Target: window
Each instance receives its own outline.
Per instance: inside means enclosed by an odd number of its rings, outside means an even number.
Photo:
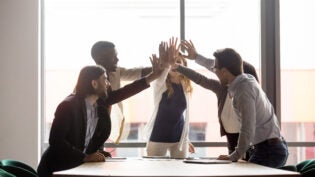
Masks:
[[[311,0],[288,1],[282,0],[280,3],[280,13],[281,59],[281,102],[282,130],[287,140],[295,142],[314,142],[315,138],[315,114],[313,106],[313,101],[315,98],[314,92],[315,88],[314,79],[315,81],[315,63],[313,51],[315,36],[314,32],[315,28],[315,22],[313,19],[315,13],[313,9],[315,6],[315,2]],[[306,159],[310,159],[315,157],[315,148],[314,147],[293,147],[289,149],[291,154],[289,157],[291,161],[299,162]]]
[[[260,39],[261,35],[260,18],[261,0],[152,0],[148,1],[144,0],[44,0],[44,9],[43,48],[45,73],[44,84],[44,119],[43,129],[44,137],[43,144],[47,144],[51,123],[54,117],[54,112],[58,104],[69,94],[73,91],[80,69],[86,65],[95,64],[90,55],[91,46],[97,41],[106,40],[114,42],[118,51],[119,65],[127,68],[150,65],[149,56],[158,52],[158,44],[163,40],[168,40],[170,36],[181,37],[192,40],[199,53],[210,58],[216,49],[228,47],[234,48],[241,54],[242,58],[255,66],[258,74],[260,75],[260,57],[261,48]],[[315,78],[315,60],[311,60],[312,43],[315,39],[315,24],[312,19],[315,15],[311,9],[315,4],[312,0],[304,0],[300,1],[281,1],[280,6],[281,64],[281,109],[282,131],[287,140],[295,142],[314,141],[315,132],[314,115],[312,111],[313,91],[315,87],[312,82]],[[219,125],[217,115],[217,98],[212,92],[193,83],[194,90],[192,95],[191,112],[190,137],[192,141],[221,143],[226,141],[225,137],[220,137]],[[123,101],[126,120],[125,131],[122,138],[122,142],[129,142],[143,143],[139,136],[146,122],[150,117],[153,110],[152,90],[148,89],[127,100]],[[300,161],[314,157],[314,147],[290,147],[289,165]],[[198,148],[196,156],[216,156],[223,153],[227,153],[227,147],[215,146],[216,147]],[[143,155],[143,148],[116,148],[108,149],[118,156],[134,156]],[[216,76],[193,61],[188,61],[188,66],[211,78],[216,78]],[[184,2],[184,6],[179,5]],[[179,14],[184,14],[183,18]],[[303,83],[308,83],[307,87]],[[149,104],[144,105],[144,101]]]

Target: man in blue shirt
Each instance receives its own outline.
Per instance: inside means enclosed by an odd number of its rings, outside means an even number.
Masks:
[[[213,68],[222,85],[228,85],[228,94],[233,100],[233,107],[236,113],[240,117],[241,127],[239,134],[238,144],[233,153],[229,155],[220,155],[217,159],[237,161],[242,157],[250,147],[252,151],[249,158],[249,162],[271,167],[277,168],[285,165],[288,155],[288,150],[287,145],[280,133],[279,124],[272,105],[269,101],[265,93],[252,75],[246,74],[243,73],[243,63],[241,57],[235,50],[228,48],[218,50],[214,53],[215,59],[215,64]]]

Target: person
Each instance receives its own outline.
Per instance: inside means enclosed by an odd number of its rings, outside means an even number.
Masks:
[[[240,123],[239,118],[233,109],[232,103],[232,99],[227,95],[228,91],[228,86],[222,85],[219,81],[214,79],[210,79],[199,73],[191,69],[181,65],[177,64],[172,66],[174,67],[172,68],[184,75],[197,84],[203,87],[212,91],[216,94],[217,98],[219,125],[220,123],[220,132],[221,136],[226,136],[227,140],[227,146],[229,155],[234,151],[238,141],[239,132],[240,128]],[[183,40],[181,43],[182,49],[188,53],[183,57],[193,60],[198,64],[205,67],[209,70],[213,72],[212,68],[214,64],[214,60],[205,57],[197,53],[197,52],[192,41]],[[243,61],[243,65],[244,73],[252,74],[258,82],[259,80],[255,68],[250,63]]]
[[[190,95],[193,90],[189,79],[177,72],[170,69],[170,66],[165,62],[165,68],[161,76],[153,82],[154,98],[154,103],[155,107],[151,118],[146,125],[145,129],[147,144],[146,146],[147,156],[166,156],[168,150],[171,158],[188,158],[188,152],[194,152],[194,146],[188,141],[189,118],[189,105]],[[177,52],[171,47],[177,43],[174,40],[170,41],[169,49],[166,42],[162,42],[159,48],[161,60],[166,61],[162,56],[174,55],[170,53]],[[179,57],[176,62],[180,63],[186,66],[187,64],[186,60],[182,57]]]
[[[106,70],[109,82],[110,82],[112,91],[121,88],[121,81],[133,81],[141,78],[145,76],[151,72],[152,68],[150,67],[143,67],[127,69],[127,68],[117,66],[119,60],[117,56],[117,52],[114,43],[107,41],[99,41],[94,43],[91,49],[91,55],[96,64],[103,66]],[[113,140],[114,143],[118,144],[121,138],[123,131],[124,123],[125,119],[122,102],[118,102],[117,104],[112,105],[111,109],[112,125],[113,130],[112,131],[109,139]]]
[[[256,80],[252,75],[243,73],[243,62],[241,57],[234,49],[228,48],[220,49],[214,52],[215,62],[213,70],[219,79],[222,85],[228,86],[228,94],[232,99],[232,104],[235,111],[239,117],[241,124],[237,146],[234,151],[229,155],[221,155],[217,158],[220,160],[230,160],[235,161],[239,160],[250,147],[252,149],[248,161],[254,163],[270,167],[278,168],[285,165],[288,155],[288,148],[286,143],[280,132],[279,124],[272,105],[264,92]]]
[[[74,93],[65,98],[58,106],[56,110],[50,133],[49,142],[49,146],[43,154],[37,170],[40,177],[47,177],[51,176],[53,172],[73,168],[85,162],[101,162],[105,161],[105,157],[112,156],[107,152],[103,151],[102,146],[109,136],[111,129],[111,120],[109,113],[111,105],[130,97],[149,87],[149,83],[158,77],[162,72],[159,61],[153,58],[151,58],[153,68],[151,73],[143,78],[114,91],[110,91],[110,84],[107,79],[106,70],[101,66],[85,66],[80,72]]]

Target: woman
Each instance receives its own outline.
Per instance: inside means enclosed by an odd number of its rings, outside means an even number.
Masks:
[[[155,108],[151,120],[147,124],[145,128],[146,135],[148,139],[147,148],[147,156],[165,156],[168,150],[171,158],[185,158],[188,156],[188,152],[194,152],[194,146],[188,141],[189,118],[189,103],[190,95],[192,91],[192,87],[189,79],[174,70],[170,70],[170,66],[166,64],[165,68],[161,76],[153,83]],[[160,44],[160,57],[165,55],[162,53],[175,52],[165,48],[167,48],[165,43]],[[176,62],[181,64],[187,66],[186,60],[181,56],[177,58]]]

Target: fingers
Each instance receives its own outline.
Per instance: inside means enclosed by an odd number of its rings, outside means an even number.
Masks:
[[[105,157],[102,153],[98,152],[96,152],[97,160],[97,162],[101,162],[105,161]]]
[[[192,143],[189,143],[189,152],[191,153],[195,153],[195,149]]]

